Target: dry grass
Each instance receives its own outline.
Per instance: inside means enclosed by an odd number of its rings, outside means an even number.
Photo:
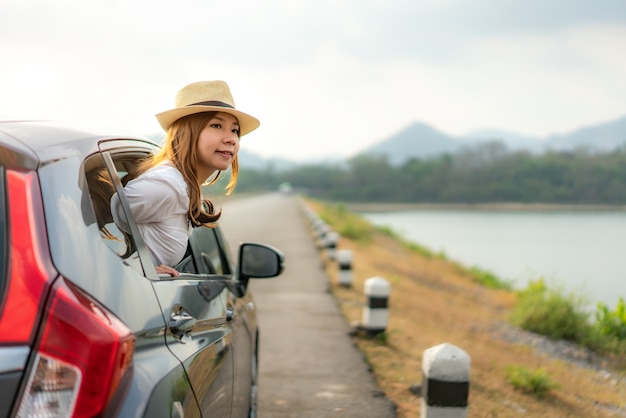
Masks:
[[[422,379],[421,362],[424,349],[446,342],[453,344],[467,352],[471,358],[471,375],[469,405],[469,415],[473,417],[516,417],[521,415],[537,417],[600,417],[623,416],[626,405],[626,386],[600,373],[544,356],[528,346],[509,343],[492,331],[494,325],[505,321],[514,301],[514,294],[508,291],[488,289],[476,284],[457,266],[442,259],[426,257],[408,249],[395,239],[381,233],[375,233],[373,241],[365,245],[342,237],[337,248],[352,250],[354,259],[352,266],[353,285],[349,288],[338,286],[338,268],[321,253],[325,262],[331,289],[346,319],[350,323],[361,320],[364,303],[363,286],[366,279],[379,275],[390,282],[392,289],[389,301],[389,317],[385,342],[361,336],[354,336],[355,343],[371,365],[379,386],[397,404],[399,417],[418,417],[420,413],[420,398],[409,391],[410,384],[420,384]],[[506,379],[506,367],[520,365],[530,369],[543,368],[559,387],[542,399],[517,391]],[[317,202],[306,202],[318,214],[321,208]]]

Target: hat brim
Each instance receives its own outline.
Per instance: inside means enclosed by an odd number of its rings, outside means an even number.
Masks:
[[[230,114],[236,117],[238,121],[240,129],[240,137],[249,133],[259,127],[260,121],[252,116],[232,108],[217,106],[193,105],[169,110],[157,114],[156,117],[162,128],[167,131],[172,124],[180,118],[194,114],[214,111],[226,113]]]

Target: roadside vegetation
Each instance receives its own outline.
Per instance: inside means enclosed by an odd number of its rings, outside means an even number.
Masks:
[[[529,283],[526,288],[516,292],[517,298],[511,317],[512,323],[526,330],[557,340],[561,339],[574,342],[604,355],[611,356],[622,362],[622,367],[626,368],[626,306],[622,297],[613,311],[605,303],[598,303],[595,315],[588,311],[586,300],[582,296],[556,289],[549,289],[544,280],[539,279]]]
[[[608,152],[596,152],[580,148],[575,151],[551,151],[538,155],[523,151],[510,151],[501,143],[489,142],[464,149],[458,152],[425,158],[413,158],[400,165],[394,165],[383,155],[362,155],[354,157],[345,162],[301,165],[279,170],[271,166],[260,169],[245,168],[239,174],[237,192],[278,190],[281,184],[288,182],[295,190],[324,201],[363,202],[455,203],[474,204],[500,202],[529,204],[540,202],[545,204],[626,205],[626,147]]]
[[[532,370],[522,366],[515,365],[507,367],[507,381],[512,384],[515,388],[538,397],[543,397],[549,394],[551,390],[559,387],[559,385],[550,379],[547,373],[544,369],[536,369]]]
[[[516,302],[509,318],[512,324],[529,331],[557,340],[561,339],[575,342],[606,354],[626,355],[626,304],[622,297],[613,311],[607,304],[599,303],[594,316],[587,309],[587,302],[584,297],[573,292],[569,293],[562,289],[548,287],[544,279],[540,278],[529,283],[525,289],[514,291]],[[372,225],[363,218],[350,211],[343,205],[323,204],[319,214],[320,218],[343,236],[363,244],[372,243],[376,230],[402,243],[403,247],[426,257],[448,260],[475,282],[488,288],[509,290],[513,291],[512,284],[499,278],[495,274],[475,266],[468,268],[447,259],[444,254],[436,254],[418,244],[407,241],[388,227],[380,227]]]
[[[388,329],[374,338],[356,335],[355,342],[371,366],[381,388],[398,406],[399,417],[415,417],[419,412],[419,398],[410,389],[421,382],[421,356],[425,349],[447,341],[467,351],[471,358],[470,416],[504,417],[520,415],[550,417],[626,416],[626,305],[622,299],[615,308],[599,304],[595,312],[590,312],[583,298],[549,286],[540,278],[531,282],[524,289],[516,290],[493,274],[476,267],[468,268],[417,244],[406,241],[389,228],[377,228],[344,207],[307,198],[306,203],[341,237],[338,247],[353,250],[353,285],[349,288],[338,286],[336,266],[330,260],[324,259],[332,291],[349,323],[360,321],[364,303],[363,284],[368,277],[383,276],[392,285]]]

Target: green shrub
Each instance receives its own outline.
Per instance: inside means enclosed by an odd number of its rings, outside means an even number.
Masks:
[[[620,298],[614,311],[611,311],[607,305],[603,303],[598,303],[596,314],[596,321],[595,326],[598,332],[602,335],[615,338],[620,341],[626,341],[626,305],[624,298]]]
[[[524,329],[555,339],[563,339],[578,342],[586,342],[591,332],[591,326],[588,321],[589,313],[584,310],[585,302],[573,294],[565,295],[556,290],[548,289],[543,279],[530,282],[526,289],[516,292],[517,300],[513,310],[511,319],[514,324]]]
[[[543,397],[549,393],[553,389],[558,388],[558,384],[551,380],[544,369],[538,369],[532,370],[522,366],[511,366],[506,369],[507,375],[507,381],[513,385],[517,389],[525,393],[531,394],[538,397]]]

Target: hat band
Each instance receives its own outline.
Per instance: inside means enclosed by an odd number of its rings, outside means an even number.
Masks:
[[[199,105],[204,106],[211,106],[224,107],[234,109],[234,106],[228,104],[220,101],[202,101],[204,102],[199,102],[190,104],[185,106],[195,106]]]

